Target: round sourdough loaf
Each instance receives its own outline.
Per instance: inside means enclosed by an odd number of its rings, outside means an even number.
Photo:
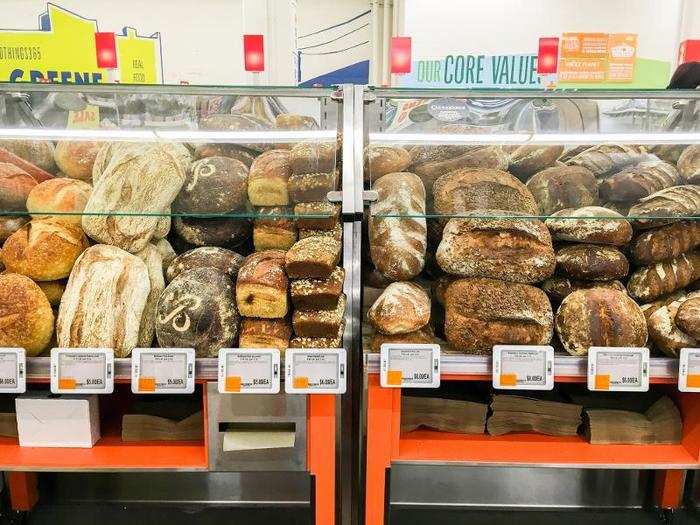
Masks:
[[[27,209],[33,217],[40,217],[53,216],[65,222],[69,222],[79,225],[81,224],[81,215],[89,198],[92,189],[91,185],[80,180],[65,178],[56,178],[42,182],[34,187],[29,194],[26,203]]]
[[[26,201],[31,191],[37,184],[36,180],[26,172],[20,168],[8,163],[0,162],[0,209],[7,211],[21,211],[26,210]]]
[[[18,347],[25,348],[28,356],[35,356],[40,354],[48,345],[54,330],[54,317],[49,301],[37,284],[27,277],[11,273],[0,274],[0,347]]]
[[[51,281],[67,277],[70,274],[76,260],[89,246],[88,241],[80,227],[76,225],[52,218],[31,219],[32,220],[10,236],[3,245],[2,254],[2,260],[8,271],[25,275],[37,281]]]
[[[483,210],[467,213],[475,217],[456,218],[450,219],[444,229],[443,236],[436,254],[438,264],[447,273],[464,277],[486,277],[524,283],[537,283],[553,274],[555,266],[555,256],[549,231],[542,222],[536,219],[518,218],[501,218],[514,213],[501,210]]]
[[[681,306],[690,300],[684,296],[656,309],[648,318],[647,325],[649,333],[649,337],[656,347],[665,354],[671,357],[678,357],[682,348],[687,347],[696,347],[697,343],[694,338],[680,328],[678,324],[678,313]]]
[[[248,219],[228,218],[204,218],[176,217],[174,221],[174,227],[177,234],[188,243],[195,246],[212,246],[235,247],[247,241],[252,235],[252,224]]]
[[[475,168],[466,168],[454,171],[441,176],[435,183],[433,188],[435,212],[447,218],[452,216],[479,209],[495,209],[537,216],[539,212],[538,205],[533,196],[524,184],[511,174],[497,169]]]
[[[696,294],[688,298],[680,304],[675,316],[675,322],[680,329],[687,334],[698,341],[700,341],[700,297]]]
[[[78,179],[83,181],[90,182],[92,178],[93,168],[98,152],[104,143],[91,141],[80,141],[60,140],[56,145],[54,153],[55,162],[62,173],[69,178]]]
[[[616,248],[611,246],[588,244],[574,244],[559,248],[556,253],[556,264],[557,272],[575,279],[605,281],[623,278],[628,274],[629,264],[624,254]]]
[[[215,268],[208,267],[186,270],[173,279],[161,295],[157,305],[156,326],[156,333],[159,345],[163,347],[193,347],[198,357],[216,357],[220,348],[235,346],[237,341],[240,319],[234,298],[233,283],[225,273]]]
[[[527,181],[527,187],[536,200],[542,213],[546,215],[550,215],[560,210],[595,205],[598,201],[598,192],[596,179],[592,172],[585,168],[576,166],[555,166],[539,172]]]
[[[185,181],[173,204],[173,210],[182,213],[225,213],[240,209],[245,206],[247,195],[247,188],[248,168],[241,162],[231,158],[218,156],[205,158],[192,163],[186,175]]]
[[[388,286],[371,306],[367,313],[367,319],[379,332],[390,335],[399,334],[404,334],[416,331],[427,325],[430,319],[431,307],[430,299],[426,292],[418,285],[408,282],[395,282]]]
[[[591,289],[574,291],[563,300],[556,314],[555,323],[556,331],[564,349],[571,355],[586,355],[590,346],[605,346],[636,347],[645,346],[647,339],[647,325],[643,312],[634,300],[624,293],[613,289],[593,288]]]
[[[540,345],[549,343],[552,336],[553,314],[549,301],[543,291],[532,286],[490,279],[475,278],[473,279],[458,279],[449,285],[445,293],[445,335],[448,341],[455,349],[474,354],[491,354],[493,345],[500,344]]]
[[[541,288],[548,296],[553,305],[559,305],[564,298],[575,291],[583,289],[588,289],[596,287],[612,289],[627,293],[625,286],[620,280],[600,281],[586,281],[571,279],[567,277],[558,276],[554,276],[547,279],[541,283]]]
[[[627,244],[631,240],[633,233],[632,227],[623,215],[613,210],[597,206],[587,206],[576,209],[563,209],[552,214],[545,222],[555,240],[619,246]]]
[[[197,248],[185,252],[174,258],[167,268],[166,273],[167,282],[169,283],[181,273],[192,269],[204,267],[212,267],[223,272],[233,280],[235,280],[237,276],[244,259],[244,257],[233,251],[223,248],[210,246]]]
[[[48,140],[32,140],[19,139],[15,140],[3,140],[0,146],[48,173],[54,173],[58,170],[54,160],[54,143]]]

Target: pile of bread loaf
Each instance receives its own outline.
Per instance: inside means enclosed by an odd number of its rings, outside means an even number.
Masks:
[[[282,350],[290,346],[339,347],[344,315],[343,270],[338,267],[342,243],[338,206],[327,201],[327,192],[337,189],[336,143],[186,145],[168,142],[11,141],[0,142],[0,270],[0,347],[24,347],[29,355],[37,355],[55,346],[112,348],[116,357],[128,357],[134,347],[194,347],[198,356],[216,356],[220,347],[273,347]],[[257,130],[271,127],[252,114],[221,114],[202,119],[200,128],[213,130]],[[281,129],[305,129],[318,126],[311,117],[283,114],[271,125]]]
[[[429,343],[447,341],[446,349],[470,354],[490,354],[494,344],[550,344],[573,355],[585,355],[590,346],[652,346],[665,355],[676,356],[682,347],[700,345],[700,292],[694,291],[700,277],[700,153],[700,145],[656,146],[602,145],[571,148],[533,145],[517,147],[451,145],[402,147],[370,144],[365,150],[365,176],[379,196],[371,206],[368,222],[369,238],[368,285],[383,290],[366,314],[374,332],[369,342],[372,352],[387,342]],[[449,133],[474,133],[474,129],[451,123],[440,130]]]

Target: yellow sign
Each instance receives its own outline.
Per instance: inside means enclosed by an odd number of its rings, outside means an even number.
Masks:
[[[21,82],[46,82],[88,84],[115,82],[145,84],[162,83],[160,47],[160,37],[158,33],[148,37],[137,36],[135,29],[126,28],[123,33],[115,35],[117,67],[112,70],[98,67],[95,33],[98,32],[97,21],[82,17],[48,2],[46,12],[40,16],[40,28],[36,30],[0,30],[0,81]]]
[[[634,68],[637,46],[637,35],[626,33],[615,34],[599,33],[563,33],[561,41],[561,53],[558,71],[558,79],[562,82],[632,82],[634,78]]]

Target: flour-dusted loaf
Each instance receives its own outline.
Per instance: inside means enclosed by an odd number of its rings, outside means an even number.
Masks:
[[[389,173],[404,171],[412,161],[409,152],[405,149],[399,146],[382,144],[370,144],[365,147],[364,156],[364,180],[367,181],[375,180]]]
[[[92,185],[79,180],[66,178],[55,178],[43,182],[33,187],[27,198],[26,205],[27,209],[32,216],[37,218],[51,216],[58,218],[65,222],[69,222],[81,225],[81,216],[92,190]]]
[[[586,168],[592,172],[598,178],[605,177],[617,172],[627,166],[634,164],[642,160],[644,154],[637,147],[625,145],[621,145],[601,144],[587,149],[568,160],[566,164],[574,166],[581,166]]]
[[[156,320],[156,333],[159,345],[163,347],[191,347],[195,349],[197,357],[216,357],[220,348],[233,346],[237,343],[240,318],[236,307],[233,282],[227,274],[215,268],[206,267],[187,270],[179,274],[167,285],[158,302]]]
[[[536,219],[520,218],[500,218],[513,213],[501,210],[483,210],[469,213],[475,217],[456,218],[450,219],[446,226],[436,255],[438,264],[447,273],[464,277],[486,277],[524,283],[535,283],[547,278],[555,271],[555,257],[550,234],[544,223]]]
[[[628,216],[633,219],[633,224],[640,228],[651,228],[672,222],[674,218],[695,217],[700,214],[700,186],[690,185],[681,185],[664,189],[642,199],[630,208]]]
[[[648,321],[651,315],[660,308],[668,305],[675,301],[684,300],[687,296],[684,290],[679,290],[672,293],[645,304],[641,304],[640,307],[648,323]]]
[[[37,281],[50,281],[67,277],[70,273],[76,260],[89,244],[81,228],[77,225],[48,217],[50,218],[33,219],[11,235],[5,242],[1,254],[3,263],[8,271],[25,275]]]
[[[337,266],[326,279],[316,279],[310,278],[292,280],[290,287],[290,294],[293,305],[297,309],[306,309],[327,310],[336,308],[340,296],[343,290],[345,275],[344,268]]]
[[[606,281],[624,278],[629,273],[629,264],[624,254],[619,250],[612,246],[589,244],[573,244],[558,248],[556,255],[556,264],[557,272],[574,279]]]
[[[626,202],[633,201],[646,197],[660,190],[681,184],[681,178],[676,167],[669,163],[657,159],[643,161],[635,165],[630,166],[611,176],[601,181],[599,185],[599,195],[602,200]]]
[[[114,246],[98,244],[87,249],[77,260],[70,275],[59,309],[56,332],[58,347],[113,348],[116,357],[127,357],[138,344],[140,326],[150,289],[150,281],[147,266],[140,258]]]
[[[173,204],[173,211],[181,213],[223,213],[235,211],[244,207],[247,199],[247,189],[248,169],[242,162],[228,157],[215,156],[199,160],[191,164],[186,174],[185,181]]]
[[[268,250],[261,252],[257,252],[246,257],[239,271],[236,286],[236,301],[241,315],[245,317],[276,318],[282,318],[286,316],[288,311],[288,277],[284,270],[285,260],[285,252],[280,250]]]
[[[177,255],[175,251],[170,243],[167,239],[159,239],[152,243],[158,250],[161,256],[163,263],[163,269],[165,272],[171,262],[175,259]]]
[[[296,174],[290,175],[287,186],[291,202],[295,203],[323,201],[328,199],[328,193],[337,189],[338,183],[338,171],[331,170],[327,172],[319,172]]]
[[[158,250],[153,244],[149,243],[144,249],[136,254],[145,264],[147,269],[150,285],[150,289],[144,309],[139,329],[138,343],[139,347],[151,347],[155,334],[155,325],[156,313],[158,301],[166,285],[164,276],[162,256]]]
[[[251,318],[242,318],[238,347],[243,348],[277,348],[283,355],[286,349],[292,336],[292,327],[289,318],[273,319]]]
[[[224,248],[210,246],[212,247],[201,247],[189,250],[175,257],[167,267],[166,274],[166,279],[168,283],[170,282],[182,272],[197,268],[208,267],[215,268],[223,272],[234,281],[244,260],[243,256],[235,252]]]
[[[375,301],[367,312],[367,319],[379,332],[390,335],[403,334],[416,331],[426,326],[430,320],[431,309],[430,296],[419,286],[410,282],[396,282],[390,284]]]
[[[549,167],[554,165],[564,150],[564,145],[549,146],[545,145],[524,145],[518,147],[510,153],[510,162],[508,171],[515,175],[521,180],[525,181],[535,174]]]
[[[290,202],[287,183],[291,174],[290,155],[289,150],[270,150],[257,157],[251,166],[248,181],[248,198],[253,206],[287,206]]]
[[[329,277],[340,261],[341,246],[339,242],[329,237],[314,236],[303,239],[294,244],[286,253],[285,262],[285,268],[287,275],[291,278],[298,278],[303,279],[307,278],[324,279]]]
[[[577,290],[586,289],[597,287],[617,290],[627,294],[625,286],[620,280],[600,281],[583,281],[561,276],[552,276],[541,283],[541,288],[548,296],[553,305],[557,305],[561,303],[565,297]]]
[[[335,337],[343,327],[346,302],[345,294],[341,294],[338,301],[336,308],[332,310],[295,310],[292,316],[292,324],[294,332],[297,337],[330,338]]]
[[[24,170],[12,164],[0,162],[0,210],[5,211],[22,211],[26,210],[26,201],[32,189],[37,185],[37,181],[29,174]]]
[[[687,347],[693,347],[697,346],[697,342],[693,337],[682,330],[677,323],[678,312],[680,307],[689,300],[685,295],[657,309],[648,317],[647,324],[650,338],[658,349],[670,357],[678,357],[682,348]]]
[[[236,247],[248,240],[252,234],[252,225],[249,220],[240,218],[230,218],[226,217],[218,218],[176,217],[174,221],[174,228],[179,237],[194,246],[207,246]]]
[[[596,205],[598,201],[598,189],[595,177],[591,171],[583,167],[577,166],[555,166],[537,173],[528,180],[526,186],[536,200],[542,213],[546,216],[563,209],[586,207]]]
[[[334,140],[333,142],[302,142],[297,144],[291,149],[290,156],[290,162],[292,170],[294,174],[322,173],[334,172],[336,163],[337,144]]]
[[[297,240],[297,226],[293,216],[293,212],[290,207],[278,206],[271,207],[260,207],[256,208],[256,217],[254,221],[253,232],[253,240],[255,251],[262,251],[270,249],[275,249],[288,250]]]
[[[299,240],[314,236],[327,237],[334,239],[338,242],[342,242],[343,229],[340,223],[337,223],[332,229],[328,230],[300,229],[298,231]]]
[[[700,222],[692,220],[673,223],[646,231],[635,237],[630,246],[630,253],[634,261],[641,265],[649,265],[679,256],[700,246]]]
[[[628,293],[635,299],[641,302],[648,302],[667,294],[683,288],[693,281],[700,266],[700,255],[693,253],[688,253],[650,266],[639,268],[631,274],[627,284]]]
[[[172,224],[171,206],[162,211],[162,213],[159,217],[152,237],[150,242],[155,242],[166,237],[169,234]]]
[[[682,302],[679,306],[675,316],[675,322],[682,331],[697,341],[700,341],[700,296],[696,293],[689,295],[687,299]]]
[[[679,171],[684,181],[690,184],[696,184],[700,183],[700,144],[694,144],[686,147],[678,158],[677,165]]]
[[[447,217],[479,209],[495,209],[521,213],[535,216],[539,214],[538,204],[532,194],[522,182],[507,172],[495,169],[477,168],[465,168],[448,173],[440,177],[433,186],[434,208],[436,213]]]
[[[613,210],[597,206],[588,206],[576,209],[566,209],[555,212],[545,222],[555,240],[619,246],[627,244],[632,237],[633,231],[631,226],[624,216]]]
[[[48,346],[54,331],[54,317],[49,301],[37,284],[27,277],[12,273],[2,273],[0,277],[0,328],[0,347],[24,347],[28,356],[37,356]]]
[[[553,315],[549,301],[543,291],[530,285],[511,283],[493,279],[473,278],[456,280],[449,285],[445,293],[445,335],[449,343],[457,350],[469,353],[490,355],[494,344],[530,344],[537,345],[548,344],[552,338]]]
[[[317,230],[331,230],[339,224],[340,210],[340,205],[328,202],[319,201],[321,202],[313,202],[299,203],[294,206],[294,215],[296,219],[298,229]]]
[[[57,142],[54,152],[55,162],[62,173],[69,178],[78,179],[83,181],[90,182],[92,177],[93,167],[98,152],[103,145],[103,142],[62,140]]]
[[[425,263],[425,257],[427,245],[426,208],[426,198],[425,189],[419,177],[411,173],[402,172],[387,174],[376,181],[372,187],[378,192],[378,200],[371,204],[368,225],[371,260],[381,273],[392,281],[410,280],[421,272]]]
[[[105,170],[94,184],[93,191],[83,211],[90,214],[82,216],[82,226],[88,236],[99,242],[114,245],[132,253],[142,250],[152,238],[159,222],[159,217],[146,215],[163,212],[173,202],[185,179],[185,173],[181,162],[169,149],[157,144],[143,144],[138,147],[132,146],[119,155],[113,157]]]
[[[2,142],[1,147],[7,150],[44,171],[53,174],[58,170],[54,160],[54,152],[55,148],[54,143],[48,140],[4,139]]]
[[[601,288],[574,291],[563,300],[556,314],[555,323],[556,332],[563,347],[570,355],[586,355],[590,346],[610,346],[635,347],[644,346],[647,340],[647,329],[646,320],[639,306],[626,294],[617,290]]]

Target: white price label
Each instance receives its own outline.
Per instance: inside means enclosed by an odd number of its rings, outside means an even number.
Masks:
[[[588,354],[588,389],[592,391],[629,391],[646,392],[649,388],[649,349],[638,347],[623,348],[619,347],[590,347]]]
[[[382,387],[436,388],[440,386],[440,346],[435,344],[404,344],[386,343],[381,345],[380,352],[380,383]]]
[[[278,349],[248,349],[244,348],[232,349],[220,349],[218,361],[218,392],[223,393],[234,393],[278,394],[280,390],[280,353]]]
[[[26,354],[24,348],[0,348],[0,393],[22,393],[26,391]]]
[[[285,392],[291,394],[295,393],[342,394],[346,392],[346,351],[342,349],[287,349],[285,355],[285,365],[286,369],[285,382]]]
[[[195,380],[195,350],[191,348],[137,348],[132,351],[131,362],[132,366],[131,373],[131,391],[136,394],[188,394],[194,392]]]
[[[114,357],[113,350],[109,349],[83,348],[70,349],[66,348],[52,348],[51,353],[51,392],[56,394],[85,393],[109,394],[113,392],[114,386]]]
[[[680,352],[679,359],[678,387],[681,392],[700,392],[700,348],[682,348]]]
[[[552,390],[554,386],[554,349],[550,346],[504,345],[494,345],[493,350],[492,379],[494,388],[515,390],[519,389],[530,390]]]

